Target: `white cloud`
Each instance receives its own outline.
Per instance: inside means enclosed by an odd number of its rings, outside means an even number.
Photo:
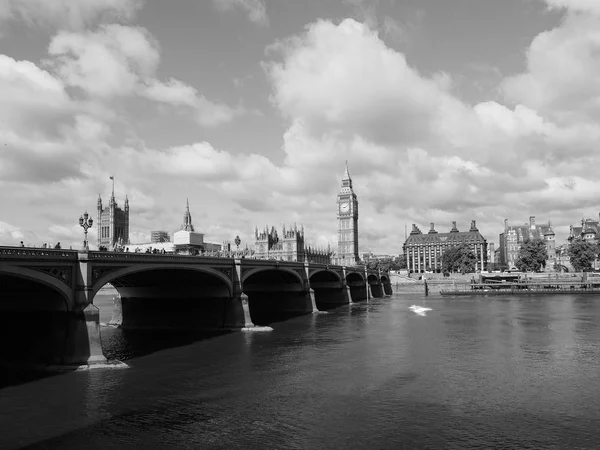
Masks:
[[[239,8],[246,12],[249,20],[257,24],[265,26],[268,25],[269,21],[264,0],[213,0],[214,5],[221,11],[227,11]]]
[[[204,126],[215,126],[229,122],[244,112],[242,107],[233,108],[221,102],[213,102],[198,93],[196,89],[176,79],[171,79],[166,82],[161,82],[157,80],[150,80],[147,85],[141,88],[141,95],[152,100],[177,106],[183,105],[191,107],[196,111],[195,118],[198,123]]]
[[[103,97],[132,94],[142,79],[152,76],[155,72],[160,58],[158,45],[145,29],[118,25],[103,25],[97,31],[80,33],[68,32],[61,32],[53,38],[49,46],[49,53],[53,58],[50,63],[63,80],[69,85],[80,88],[92,95]]]
[[[568,120],[572,123],[584,120],[597,121],[600,117],[600,62],[597,57],[600,46],[600,17],[577,15],[567,17],[559,27],[539,34],[533,41],[527,53],[527,69],[524,73],[506,78],[502,84],[503,90],[509,100],[522,103],[547,115],[562,120]]]
[[[101,25],[96,31],[78,32],[60,32],[52,40],[49,47],[51,58],[47,62],[67,85],[81,89],[90,96],[101,99],[110,99],[114,97],[126,97],[138,95],[156,102],[177,106],[193,108],[195,121],[204,126],[215,126],[228,122],[245,111],[240,107],[231,107],[223,103],[210,101],[191,86],[179,80],[172,78],[165,82],[155,78],[160,59],[160,51],[158,43],[144,28],[119,25]]]
[[[593,18],[571,14],[558,28],[539,35],[528,50],[527,72],[507,79],[502,87],[512,102],[484,101],[471,107],[452,93],[454,77],[443,72],[427,77],[408,64],[404,55],[389,48],[370,27],[349,19],[337,25],[323,20],[309,25],[303,33],[275,44],[266,52],[271,61],[263,64],[273,88],[271,100],[287,122],[280,159],[269,159],[258,149],[240,148],[230,151],[202,139],[188,145],[160,146],[142,139],[118,140],[117,125],[89,106],[107,103],[111,97],[138,96],[193,112],[198,121],[207,125],[228,121],[237,110],[205,98],[196,88],[176,79],[159,80],[155,72],[160,58],[158,46],[142,29],[101,27],[96,32],[58,34],[49,72],[25,61],[0,58],[0,87],[10,93],[11,114],[0,112],[0,133],[15,149],[0,155],[5,168],[0,177],[5,192],[16,192],[12,202],[27,199],[35,206],[52,199],[54,206],[78,193],[73,209],[94,208],[97,192],[106,192],[108,176],[118,169],[118,193],[128,192],[138,237],[151,229],[177,225],[187,194],[197,192],[192,212],[201,229],[213,229],[213,242],[241,234],[246,241],[255,224],[305,223],[317,245],[336,242],[335,197],[347,158],[361,207],[361,250],[399,251],[402,239],[397,230],[405,223],[429,224],[445,231],[455,219],[462,230],[474,219],[487,238],[494,241],[505,217],[516,223],[534,214],[541,220],[551,219],[557,230],[571,222],[573,213],[594,202],[600,133],[595,99],[600,97],[597,83],[600,71],[592,56],[596,41]],[[101,89],[93,85],[96,69],[109,79]],[[48,187],[41,192],[26,181],[35,176]],[[86,91],[87,105],[78,100],[78,90]],[[107,60],[107,68],[97,68],[99,57]],[[54,130],[50,140],[35,134]],[[89,45],[78,47],[77,36],[82,36]],[[25,134],[28,119],[36,133]],[[64,220],[48,211],[46,220]],[[39,116],[48,116],[49,125],[43,126]],[[52,238],[40,232],[38,240]],[[0,208],[8,202],[0,197]]]
[[[143,4],[143,0],[0,0],[0,20],[21,20],[32,26],[42,26],[63,29],[82,29],[100,20],[131,20]]]
[[[584,12],[600,14],[600,3],[596,0],[542,0],[546,2],[550,8],[562,8],[577,12]]]
[[[590,114],[594,111],[588,99],[572,96],[573,89],[594,94],[600,69],[591,58],[590,47],[595,38],[591,18],[584,18],[581,31],[569,18],[560,28],[536,37],[529,52],[529,71],[522,75],[531,83],[522,86],[523,97],[515,96],[516,106],[510,107],[491,101],[470,107],[451,94],[452,80],[446,73],[427,78],[408,65],[403,55],[387,47],[369,27],[348,19],[337,25],[323,21],[308,26],[305,33],[276,44],[268,53],[280,56],[280,61],[264,64],[273,84],[272,101],[292,124],[284,140],[287,166],[300,173],[312,167],[312,179],[324,178],[348,158],[360,185],[362,204],[370,205],[369,214],[386,222],[395,215],[423,223],[457,220],[467,224],[475,218],[484,231],[493,230],[491,238],[498,232],[503,216],[526,217],[539,211],[551,214],[556,208],[549,200],[548,181],[560,177],[563,169],[583,174],[591,158],[598,163],[593,148],[598,141],[600,128],[594,124],[571,120],[573,116],[561,115],[555,103],[546,108],[547,97],[564,100],[564,111],[579,115],[587,107]],[[582,182],[573,189],[561,188],[562,198],[570,197],[573,206],[589,199]],[[394,227],[383,227],[380,235],[370,237],[382,246]],[[552,93],[544,97],[535,97],[536,92]],[[573,60],[576,56],[586,56],[581,63]],[[537,69],[535,58],[544,61]],[[506,81],[505,87],[515,82],[516,78]]]

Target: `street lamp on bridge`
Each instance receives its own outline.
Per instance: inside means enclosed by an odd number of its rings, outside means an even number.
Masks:
[[[80,226],[84,229],[84,248],[85,250],[89,250],[87,237],[88,229],[92,227],[93,225],[93,218],[88,216],[87,209],[83,215],[84,216],[80,216],[79,221]]]
[[[239,236],[240,235],[236,235],[236,237],[234,241],[234,242],[236,245],[238,252],[239,250],[239,246],[241,242],[241,240]]]

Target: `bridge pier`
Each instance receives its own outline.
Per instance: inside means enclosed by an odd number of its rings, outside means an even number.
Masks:
[[[224,322],[224,328],[234,329],[251,328],[255,326],[251,318],[248,295],[242,292],[242,293],[229,299],[226,306],[226,310]]]
[[[91,365],[100,363],[104,363],[107,361],[103,353],[100,332],[99,309],[94,305],[89,303],[82,311],[70,314],[71,318],[68,322],[67,337],[62,364],[67,365]]]

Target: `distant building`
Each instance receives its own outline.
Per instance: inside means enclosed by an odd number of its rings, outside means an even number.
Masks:
[[[151,243],[159,243],[170,242],[170,237],[168,232],[166,231],[151,231],[151,240],[150,238]]]
[[[316,249],[305,246],[304,228],[302,225],[299,231],[296,225],[286,229],[284,224],[280,237],[275,227],[271,227],[270,232],[267,226],[261,233],[255,228],[255,245],[254,258],[259,259],[272,259],[286,261],[294,261],[330,264],[331,262],[332,253],[330,249]]]
[[[495,257],[495,246],[493,242],[489,242],[487,246],[487,253],[488,269],[490,265],[491,264],[496,264]]]
[[[476,270],[483,270],[487,268],[487,241],[480,233],[476,226],[475,220],[472,220],[470,230],[466,232],[460,232],[456,226],[456,222],[452,222],[452,229],[446,233],[438,233],[434,227],[434,223],[430,223],[430,229],[427,234],[423,234],[419,228],[413,223],[412,229],[403,246],[408,269],[412,272],[421,273],[427,271],[440,272],[442,268],[442,257],[446,250],[460,244],[467,244],[476,257]]]
[[[589,218],[585,219],[582,218],[581,222],[581,226],[577,226],[571,225],[569,235],[567,239],[569,244],[575,240],[584,240],[589,242],[598,243],[600,239],[600,222]]]
[[[127,196],[125,198],[124,209],[121,209],[116,202],[114,192],[114,184],[108,207],[103,208],[101,196],[98,197],[97,206],[98,247],[104,247],[107,249],[112,249],[119,245],[129,245],[129,204]]]
[[[550,220],[547,224],[538,225],[535,220],[535,216],[530,216],[529,222],[522,225],[509,225],[506,218],[504,222],[504,232],[499,235],[500,261],[501,268],[511,268],[516,267],[516,263],[518,259],[521,246],[524,242],[530,239],[541,239],[545,241],[548,255],[546,266],[547,270],[552,270],[556,259],[556,249],[555,234],[552,228]]]
[[[181,227],[181,229],[173,234],[173,241],[175,252],[185,254],[199,254],[205,251],[204,234],[195,232],[189,207],[189,200],[186,203],[186,209]]]

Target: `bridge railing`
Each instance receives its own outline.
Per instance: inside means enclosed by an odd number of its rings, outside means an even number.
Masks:
[[[88,251],[88,259],[115,261],[133,261],[156,262],[171,262],[204,263],[211,263],[220,262],[229,264],[233,264],[234,259],[214,256],[200,256],[190,255],[150,253],[120,252],[96,251]]]
[[[77,261],[77,250],[52,249],[21,247],[14,247],[0,246],[0,259],[40,259],[49,260],[53,259],[68,260]]]

